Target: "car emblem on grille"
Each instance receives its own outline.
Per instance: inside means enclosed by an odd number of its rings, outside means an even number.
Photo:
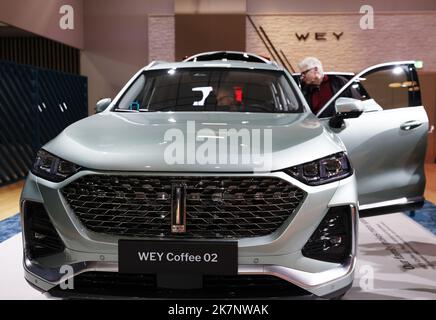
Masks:
[[[186,185],[177,183],[172,185],[171,210],[171,233],[186,233]]]

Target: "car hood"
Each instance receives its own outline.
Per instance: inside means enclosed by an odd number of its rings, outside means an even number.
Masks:
[[[317,118],[310,113],[288,114],[203,112],[182,112],[134,113],[106,112],[86,118],[71,125],[54,139],[44,146],[47,151],[59,157],[89,169],[119,171],[155,171],[166,172],[170,171],[189,172],[237,172],[272,171],[307,162],[344,150],[339,139],[330,131],[323,126]],[[239,134],[245,135],[245,139],[232,140]]]

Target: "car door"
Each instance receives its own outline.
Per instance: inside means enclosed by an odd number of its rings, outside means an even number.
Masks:
[[[345,86],[330,99],[317,115],[325,126],[329,126],[329,115],[335,113],[335,104],[339,97],[351,97],[360,99],[363,112],[359,117],[346,119],[343,126],[339,129],[331,128],[341,139],[346,147],[356,175],[358,191],[360,214],[364,216],[408,210],[422,206],[425,183],[424,163],[427,144],[428,118],[422,103],[418,77],[413,61],[387,63],[374,66],[361,72],[352,78]]]

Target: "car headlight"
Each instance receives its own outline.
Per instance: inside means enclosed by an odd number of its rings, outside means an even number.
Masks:
[[[341,152],[336,154],[310,162],[295,166],[284,170],[293,177],[302,182],[313,186],[320,185],[343,179],[349,176],[353,173],[350,163],[345,153]]]
[[[53,155],[42,149],[37,152],[36,159],[31,170],[32,173],[43,178],[54,182],[58,182],[62,181],[79,171],[82,168],[75,164],[59,158]]]

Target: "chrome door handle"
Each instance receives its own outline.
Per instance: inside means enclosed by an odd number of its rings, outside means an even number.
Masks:
[[[422,125],[422,122],[415,120],[410,120],[412,121],[407,121],[400,125],[400,129],[405,131],[409,131],[418,127]]]

